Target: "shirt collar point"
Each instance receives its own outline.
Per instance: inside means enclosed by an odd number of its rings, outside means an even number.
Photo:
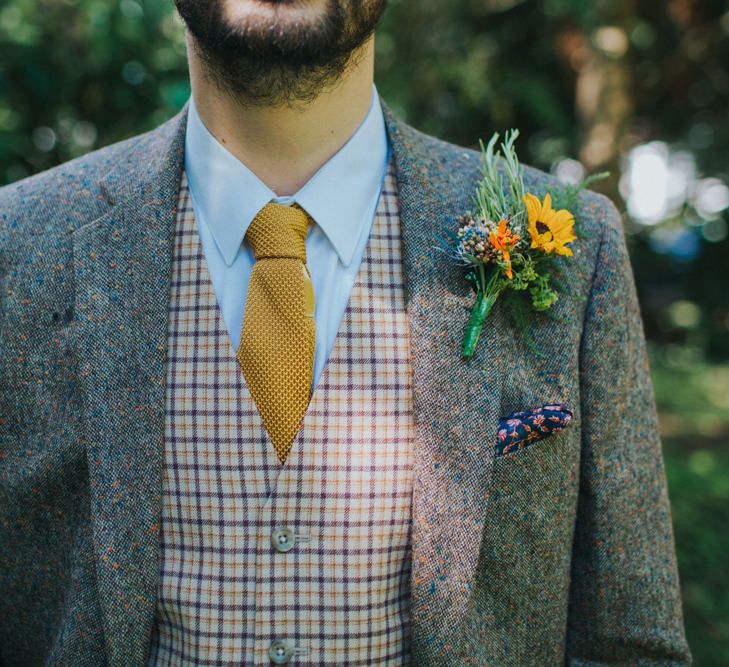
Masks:
[[[237,247],[227,246],[223,248],[220,248],[223,259],[227,267],[231,267],[234,263],[242,244]]]
[[[354,249],[349,248],[345,251],[337,248],[337,251],[339,258],[340,263],[346,268],[350,266],[353,260]]]

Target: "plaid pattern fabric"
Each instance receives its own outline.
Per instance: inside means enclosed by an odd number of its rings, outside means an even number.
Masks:
[[[291,665],[409,665],[410,536],[414,430],[408,324],[403,291],[398,203],[394,166],[389,165],[369,241],[333,348],[286,463],[280,464],[245,384],[216,301],[199,240],[184,173],[180,191],[170,310],[164,481],[161,532],[161,580],[149,665],[270,665],[268,650],[273,640],[285,639],[298,648]],[[284,526],[305,537],[288,553],[272,548],[271,532]]]

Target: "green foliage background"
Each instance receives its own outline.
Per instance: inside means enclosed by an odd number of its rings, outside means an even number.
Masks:
[[[496,130],[520,127],[520,158],[544,169],[555,170],[567,158],[579,158],[593,171],[609,168],[615,177],[599,186],[626,211],[624,178],[632,148],[657,140],[667,150],[691,155],[698,179],[710,177],[729,184],[729,4],[724,0],[595,0],[547,0],[537,3],[520,0],[391,0],[376,41],[378,89],[395,111],[420,129],[470,147]],[[729,327],[727,209],[706,215],[690,196],[648,226],[626,213],[625,222],[649,340],[671,492],[688,631],[697,666],[729,665],[729,578],[726,572],[729,534]],[[0,5],[0,186],[123,138],[153,127],[177,111],[189,96],[182,29],[169,0],[4,0]]]

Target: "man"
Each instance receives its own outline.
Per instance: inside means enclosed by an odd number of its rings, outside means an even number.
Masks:
[[[462,360],[458,346],[473,298],[461,269],[433,247],[469,208],[480,174],[479,154],[419,133],[395,117],[373,89],[373,32],[386,1],[176,0],[187,29],[193,98],[179,114],[159,128],[0,190],[2,291],[0,376],[2,521],[0,525],[0,652],[4,667],[39,665],[517,665],[687,665],[669,506],[639,312],[618,212],[607,198],[587,191],[575,212],[584,230],[565,269],[571,292],[560,299],[554,318],[534,315],[528,324],[541,356],[526,345],[501,302],[489,316],[473,359]],[[570,427],[503,457],[495,447],[501,417],[554,402],[570,406]],[[541,195],[556,183],[542,171],[526,169],[528,191]]]

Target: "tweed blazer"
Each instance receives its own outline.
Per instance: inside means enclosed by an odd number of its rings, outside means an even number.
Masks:
[[[619,214],[608,198],[587,190],[575,210],[583,229],[562,277],[572,287],[550,312],[530,315],[529,329],[541,355],[526,344],[501,300],[490,315],[473,359],[461,360],[459,346],[473,297],[460,267],[434,249],[439,236],[470,208],[480,166],[479,153],[421,134],[384,107],[398,181],[406,297],[410,328],[416,433],[412,526],[412,652],[417,666],[688,665],[691,659],[684,634],[669,504],[640,313]],[[3,667],[43,665],[142,667],[147,657],[158,587],[168,311],[176,204],[184,153],[186,109],[158,128],[0,189],[0,654]],[[497,430],[501,416],[547,403],[566,403],[575,414],[569,427],[510,456],[496,456]],[[556,182],[549,174],[526,167],[526,189],[540,196]]]

